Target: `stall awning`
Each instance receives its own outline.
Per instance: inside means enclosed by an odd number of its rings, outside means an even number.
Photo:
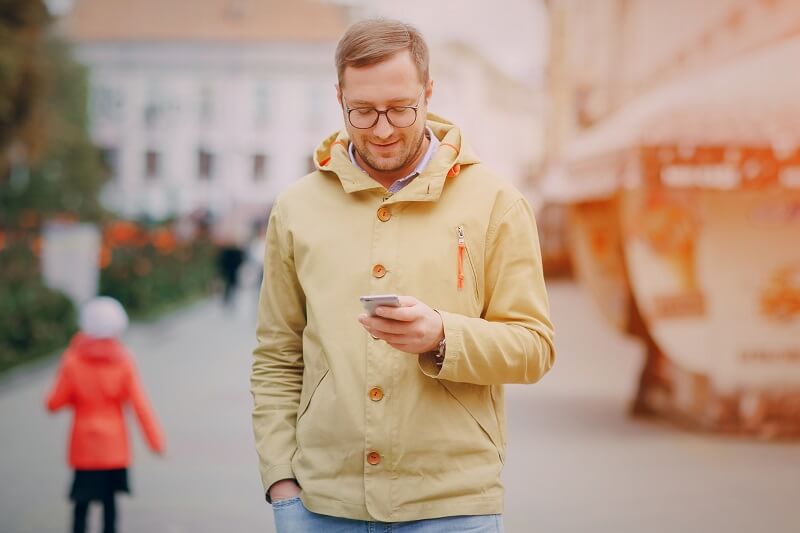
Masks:
[[[623,164],[628,151],[646,145],[673,145],[689,149],[699,146],[770,147],[776,154],[790,156],[800,145],[800,35],[766,48],[761,48],[711,70],[698,73],[673,81],[637,99],[598,125],[578,137],[566,148],[564,160],[565,171],[559,178],[566,180],[560,190],[568,190],[572,199],[609,195],[621,186]]]

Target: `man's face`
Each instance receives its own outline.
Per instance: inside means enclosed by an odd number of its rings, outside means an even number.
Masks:
[[[432,81],[423,87],[410,53],[404,50],[379,64],[358,68],[348,67],[344,70],[342,87],[337,87],[339,101],[343,108],[346,129],[361,159],[375,170],[389,172],[401,169],[413,161],[421,145],[424,136],[427,101],[432,91]],[[407,127],[399,128],[391,125],[384,114],[380,116],[377,124],[367,130],[353,127],[347,117],[347,108],[373,108],[383,111],[391,107],[402,106],[418,106],[416,122]]]

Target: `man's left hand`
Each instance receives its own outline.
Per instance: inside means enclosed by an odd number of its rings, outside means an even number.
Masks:
[[[419,354],[437,350],[439,343],[444,337],[443,321],[439,313],[424,303],[411,296],[399,296],[401,307],[380,306],[376,308],[377,317],[365,314],[359,315],[359,321],[366,330],[375,338],[383,340],[395,349],[414,354]]]

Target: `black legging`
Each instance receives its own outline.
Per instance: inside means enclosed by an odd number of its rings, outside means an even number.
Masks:
[[[103,507],[103,533],[116,533],[116,514],[115,497],[112,495],[102,501]],[[76,501],[74,506],[73,529],[73,533],[86,533],[87,517],[90,501]]]

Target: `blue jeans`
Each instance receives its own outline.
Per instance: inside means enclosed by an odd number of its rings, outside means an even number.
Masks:
[[[398,522],[390,523],[354,520],[318,514],[307,510],[298,496],[272,503],[277,533],[315,533],[319,532],[330,533],[503,533],[502,516],[497,515],[456,516],[407,522]]]

